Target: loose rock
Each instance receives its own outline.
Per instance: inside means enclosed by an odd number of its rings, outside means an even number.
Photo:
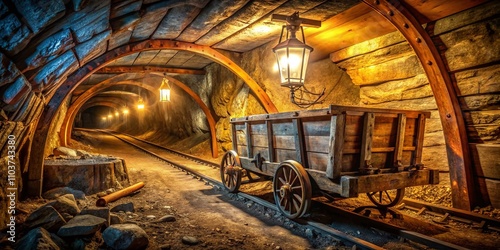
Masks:
[[[112,225],[105,230],[104,231],[102,236],[106,245],[113,249],[122,250],[129,250],[144,249],[148,246],[149,242],[148,236],[144,230],[138,226],[134,224],[120,224],[116,225]]]
[[[57,234],[62,237],[79,236],[84,236],[93,234],[101,228],[101,226],[105,225],[106,221],[105,219],[101,218],[91,215],[77,215],[65,225],[60,228]]]
[[[48,250],[64,248],[66,247],[64,243],[60,238],[53,234],[51,234],[43,228],[39,227],[31,230],[24,237],[19,240],[15,248],[15,249],[24,250],[41,249]]]
[[[189,245],[195,245],[199,244],[200,241],[195,237],[191,236],[183,236],[182,241],[182,243]]]
[[[62,226],[66,223],[63,217],[51,206],[42,206],[30,214],[26,220],[25,225],[29,228],[42,227],[47,230],[54,232],[58,230]]]
[[[175,216],[171,215],[166,215],[162,217],[156,222],[172,222],[176,221],[176,220]]]
[[[113,212],[117,212],[121,211],[128,212],[135,212],[134,204],[131,202],[128,203],[120,204],[113,207],[110,211]]]
[[[67,213],[73,216],[78,214],[79,212],[80,214],[80,210],[73,195],[74,194],[66,194],[59,197],[54,201],[46,204],[46,205],[54,207],[59,213]]]
[[[123,223],[123,219],[119,216],[114,214],[110,214],[110,225],[121,224]]]
[[[74,198],[80,200],[86,200],[85,193],[79,190],[76,190],[69,187],[58,187],[60,188],[55,188],[50,190],[46,192],[42,195],[43,198],[51,200],[55,199],[60,196],[67,194],[73,194]]]
[[[110,224],[110,209],[107,207],[90,207],[92,208],[87,208],[81,211],[80,215],[84,215],[87,214],[102,218],[106,220],[106,226],[109,226]]]

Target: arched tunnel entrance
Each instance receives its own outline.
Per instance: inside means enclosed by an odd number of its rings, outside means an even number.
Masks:
[[[184,1],[143,0],[123,1],[0,0],[0,141],[0,162],[7,170],[1,184],[0,201],[7,200],[9,187],[16,192],[15,201],[42,196],[47,190],[43,183],[70,178],[77,171],[54,175],[52,161],[110,157],[116,166],[113,170],[93,166],[90,184],[120,180],[116,186],[99,186],[103,190],[126,186],[125,161],[131,170],[132,181],[145,177],[155,187],[146,186],[144,191],[157,201],[168,196],[177,206],[196,207],[205,215],[210,212],[200,199],[216,205],[224,218],[233,212],[244,218],[239,223],[249,219],[231,207],[219,204],[220,200],[182,194],[181,189],[210,194],[214,193],[187,180],[174,171],[166,171],[158,167],[176,156],[156,152],[157,163],[134,153],[133,144],[147,143],[143,147],[167,147],[188,158],[190,153],[207,158],[199,161],[218,169],[207,179],[194,174],[194,178],[208,181],[221,178],[223,187],[232,192],[243,191],[273,198],[285,218],[309,217],[310,205],[317,195],[334,200],[349,197],[364,204],[363,193],[378,207],[382,206],[382,195],[388,195],[390,205],[402,202],[411,207],[414,200],[465,211],[472,211],[498,217],[500,206],[500,175],[498,171],[499,129],[499,3],[490,0],[370,1],[293,1],[204,0]],[[307,66],[303,89],[281,82],[279,70],[292,70],[293,57],[276,57],[277,44],[296,32],[300,41],[312,49]],[[139,196],[140,215],[145,217],[148,210],[174,212],[164,201],[151,204],[142,192]],[[172,97],[170,103],[159,102],[159,87],[168,79]],[[316,232],[304,230],[311,245],[323,247]],[[487,248],[479,235],[474,243],[463,242],[469,248]],[[0,215],[0,223],[9,223],[9,215]],[[136,136],[136,143],[125,142],[128,135]],[[307,103],[316,98],[314,93],[323,93],[318,102]],[[305,100],[306,105],[294,105],[295,100]],[[275,218],[274,213],[266,210],[265,217]],[[8,210],[8,203],[2,202],[0,210]],[[63,155],[67,148],[77,156]],[[296,239],[296,246],[310,247]],[[212,241],[200,235],[211,248]],[[486,218],[481,228],[489,229]],[[266,186],[273,191],[259,193]],[[195,217],[205,224],[210,224],[202,217]],[[219,232],[222,226],[218,223],[214,232]],[[233,200],[231,195],[217,198]],[[290,247],[284,239],[278,243]],[[116,173],[114,177],[105,177],[110,172]],[[136,108],[139,101],[146,107]],[[195,213],[188,209],[181,213]]]

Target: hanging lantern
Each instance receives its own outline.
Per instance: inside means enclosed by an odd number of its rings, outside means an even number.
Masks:
[[[313,48],[298,40],[295,36],[295,32],[288,32],[293,35],[285,41],[281,42],[273,48],[273,52],[274,52],[277,58],[278,67],[280,72],[281,82],[281,86],[289,87],[294,86],[303,86],[307,68],[310,52],[313,51]]]
[[[170,88],[168,80],[165,78],[163,78],[162,83],[160,87],[160,102],[165,102],[170,101]]]
[[[276,56],[281,79],[281,85],[286,87],[303,86],[307,68],[310,53],[313,51],[313,48],[305,44],[305,39],[303,29],[301,25],[302,20],[298,15],[298,11],[292,15],[286,18],[287,25],[283,26],[279,42],[273,49]],[[300,29],[303,43],[296,38],[296,32]],[[287,29],[286,40],[282,42],[284,29]]]
[[[287,24],[283,26],[278,44],[273,49],[277,59],[277,63],[280,75],[280,82],[281,86],[290,88],[290,92],[291,102],[302,108],[306,108],[318,103],[321,103],[320,98],[324,95],[324,90],[320,93],[314,93],[308,90],[304,85],[309,57],[313,49],[305,43],[305,38],[303,28],[301,25],[306,25],[312,27],[321,27],[321,21],[300,18],[298,12],[296,12],[290,16],[286,16],[277,14],[272,14],[272,21],[277,21],[286,22]],[[296,38],[296,31],[300,31],[302,35],[302,41]],[[307,96],[318,96],[313,100],[309,100],[304,97]],[[286,36],[283,35],[286,28]],[[282,41],[285,36],[286,41]]]
[[[141,97],[138,102],[137,107],[139,110],[143,110],[145,106],[143,101]]]

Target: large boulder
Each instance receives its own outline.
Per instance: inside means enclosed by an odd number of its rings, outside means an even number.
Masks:
[[[129,250],[144,249],[148,246],[149,242],[148,236],[144,230],[138,226],[134,224],[118,224],[109,226],[103,233],[103,239],[107,246],[113,249],[120,250]]]
[[[85,215],[87,214],[102,218],[106,220],[106,226],[109,226],[110,222],[110,211],[109,207],[89,207],[91,208],[87,208],[81,211],[80,215]]]

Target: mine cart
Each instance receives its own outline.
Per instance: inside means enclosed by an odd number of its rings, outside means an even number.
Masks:
[[[258,175],[262,177],[273,177],[273,190],[275,202],[283,214],[290,218],[297,218],[304,215],[310,207],[312,194],[322,193],[346,198],[357,197],[359,193],[366,193],[371,201],[379,207],[392,207],[403,199],[405,187],[438,183],[438,171],[425,168],[421,163],[425,121],[430,116],[429,112],[402,110],[377,109],[357,107],[332,106],[322,109],[259,115],[231,119],[233,148],[224,155],[221,164],[221,179],[226,188],[231,192],[237,192],[243,176]]]

